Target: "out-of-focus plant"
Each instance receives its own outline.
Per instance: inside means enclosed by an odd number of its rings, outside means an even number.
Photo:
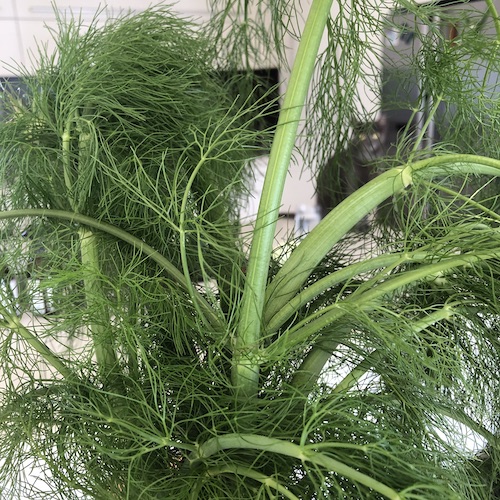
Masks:
[[[498,104],[493,97],[490,75],[498,75],[498,43],[476,31],[474,37],[446,40],[438,30],[422,36],[423,48],[410,62],[423,73],[421,96],[452,109],[450,132],[431,150],[419,148],[422,138],[402,137],[390,168],[338,205],[302,240],[290,243],[291,255],[282,263],[273,259],[273,241],[282,193],[304,107],[309,98],[303,155],[321,164],[332,146],[342,147],[341,125],[360,112],[356,84],[379,54],[365,36],[382,33],[387,21],[371,2],[339,2],[334,16],[330,0],[313,0],[303,30],[296,28],[297,6],[284,2],[216,2],[212,22],[197,28],[160,7],[80,32],[79,23],[61,21],[54,56],[42,51],[39,70],[23,79],[28,89],[23,99],[7,98],[8,120],[0,127],[4,234],[10,235],[2,257],[7,281],[19,272],[15,263],[28,262],[30,275],[17,290],[2,286],[1,339],[0,475],[4,497],[123,499],[244,498],[331,499],[491,498],[498,469],[499,339],[498,304],[500,241],[497,191],[491,187],[498,174]],[[286,33],[300,41],[275,130],[261,130],[254,125],[271,110],[256,92],[246,92],[247,73],[258,53],[284,64]],[[249,179],[248,164],[272,138],[269,165],[248,255],[240,235],[237,207]],[[395,201],[390,229],[378,226],[361,242],[349,230],[387,198]],[[18,308],[44,293],[54,311],[41,326],[20,321]],[[48,495],[24,477],[31,466],[41,468]],[[418,19],[428,20],[437,7],[404,2]],[[460,186],[473,176],[477,188],[466,196]],[[478,82],[477,61],[484,63],[488,77]],[[498,16],[491,2],[487,18],[498,24]],[[221,79],[221,68],[236,77]],[[319,50],[325,32],[328,44]]]

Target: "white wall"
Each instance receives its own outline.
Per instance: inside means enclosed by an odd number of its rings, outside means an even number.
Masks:
[[[49,28],[57,28],[56,17],[51,0],[0,0],[0,76],[10,76],[15,74],[15,69],[11,67],[14,61],[18,64],[22,64],[29,69],[33,64],[33,58],[37,52],[37,44],[48,44],[49,48],[53,46]],[[57,9],[61,15],[72,13],[77,17],[81,16],[84,23],[88,23],[96,17],[103,20],[108,16],[111,17],[121,11],[142,11],[151,4],[148,0],[57,0]],[[176,10],[189,17],[203,19],[208,17],[208,12],[205,0],[181,0],[176,3]],[[101,6],[108,4],[105,8]],[[156,4],[160,2],[150,2]],[[164,2],[169,4],[174,2]]]

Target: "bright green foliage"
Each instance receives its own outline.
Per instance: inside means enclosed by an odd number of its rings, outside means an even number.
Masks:
[[[500,245],[498,186],[498,105],[488,84],[473,87],[474,100],[462,97],[476,82],[473,69],[459,80],[434,68],[432,56],[457,71],[481,54],[491,75],[498,71],[497,44],[467,35],[468,47],[458,40],[425,47],[412,62],[424,72],[425,93],[454,110],[452,128],[432,150],[421,149],[421,139],[403,135],[392,160],[394,165],[335,208],[308,236],[285,247],[286,260],[273,258],[272,240],[284,183],[309,89],[308,135],[302,153],[319,165],[331,146],[343,147],[343,124],[361,113],[355,88],[367,60],[376,61],[377,49],[362,37],[382,30],[385,22],[378,8],[365,2],[340,3],[340,13],[332,19],[330,1],[314,0],[303,33],[297,32],[295,6],[284,2],[214,4],[214,22],[198,29],[161,7],[80,32],[78,23],[61,21],[55,56],[43,53],[38,71],[26,77],[26,97],[8,101],[9,119],[0,126],[1,169],[4,191],[2,218],[5,249],[2,258],[7,280],[29,269],[31,280],[20,280],[19,298],[2,285],[0,355],[0,497],[119,499],[491,499],[500,465],[498,434],[500,343],[499,325]],[[284,33],[301,39],[276,131],[257,131],[254,125],[270,108],[246,92],[247,70],[256,53],[266,52],[284,65]],[[273,138],[264,190],[249,254],[239,233],[237,204],[246,190],[248,163]],[[17,312],[45,293],[55,311],[37,327],[20,320]],[[392,200],[390,222],[376,223],[365,237],[350,232],[355,224],[387,199]],[[49,494],[33,490],[24,474],[32,464],[43,469]],[[404,4],[425,20],[435,7]],[[242,70],[235,79],[222,78],[220,70]],[[326,27],[329,44],[318,57],[320,42]]]

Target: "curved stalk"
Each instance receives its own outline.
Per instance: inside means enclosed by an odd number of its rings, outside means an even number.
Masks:
[[[68,193],[70,205],[74,208],[73,206],[74,204],[71,196],[73,189],[73,177],[70,171],[69,165],[71,160],[70,156],[71,136],[71,132],[70,123],[68,123],[62,135],[62,152],[63,172],[65,184]]]
[[[121,229],[112,225],[81,214],[62,210],[42,209],[15,209],[17,210],[0,211],[0,220],[27,217],[46,217],[65,220],[71,223],[76,223],[93,228],[115,237],[129,244],[150,258],[162,267],[168,276],[172,279],[187,292],[190,290],[186,284],[184,275],[167,259],[152,247],[140,239]],[[212,327],[217,329],[221,326],[218,318],[210,305],[199,293],[195,292],[194,298],[201,307],[208,322]]]
[[[322,293],[340,283],[348,281],[358,275],[382,268],[388,268],[388,271],[404,263],[417,262],[428,259],[435,254],[420,250],[415,252],[386,254],[364,260],[347,266],[315,282],[307,288],[303,290],[291,300],[279,311],[271,318],[265,317],[265,326],[267,335],[273,333],[279,329],[296,311]]]
[[[193,455],[191,464],[195,465],[199,462],[225,449],[249,449],[280,454],[322,467],[331,472],[336,473],[350,480],[364,485],[392,500],[402,500],[398,492],[373,478],[323,453],[316,451],[314,445],[301,446],[297,444],[261,435],[245,434],[228,434],[210,439],[198,447],[197,453]]]
[[[474,173],[495,176],[500,175],[500,160],[474,155],[457,155],[439,156],[418,161],[410,165],[393,169],[385,172],[359,189],[336,207],[305,237],[287,260],[268,287],[266,297],[266,317],[272,317],[289,302],[300,289],[314,268],[338,241],[360,220],[387,198],[400,192],[412,183],[414,172],[420,171],[426,175],[432,176],[454,173]]]
[[[263,312],[268,271],[277,220],[286,177],[294,146],[298,128],[314,68],[322,37],[331,8],[332,0],[314,0],[310,9],[299,46],[281,111],[271,151],[251,247],[247,271],[247,279],[242,301],[240,321],[236,338],[233,366],[233,383],[242,397],[255,396],[258,388],[259,366],[255,356],[259,346],[261,321]]]
[[[405,272],[395,276],[363,292],[354,294],[342,301],[331,305],[311,315],[278,339],[265,350],[272,354],[284,353],[294,346],[300,344],[352,310],[367,311],[378,305],[380,299],[384,296],[412,283],[424,280],[435,280],[436,277],[453,269],[500,257],[500,251],[495,251],[464,254],[444,259],[436,263],[425,265],[417,269]]]
[[[384,173],[365,185],[338,205],[303,239],[284,264],[268,287],[266,297],[265,317],[273,317],[290,301],[307,279],[314,268],[321,260],[342,237],[378,205],[396,192],[403,190],[410,182],[411,173],[402,168],[398,168]]]
[[[462,424],[473,431],[480,435],[491,444],[495,444],[498,443],[498,437],[483,425],[472,418],[463,410],[459,408],[450,408],[436,402],[436,412],[442,413],[442,415]]]

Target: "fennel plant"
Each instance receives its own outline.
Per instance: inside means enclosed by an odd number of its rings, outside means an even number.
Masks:
[[[498,101],[488,79],[477,81],[477,63],[485,64],[487,75],[499,74],[498,42],[475,31],[451,42],[437,29],[421,36],[423,48],[410,62],[423,74],[421,96],[450,109],[440,142],[427,149],[422,138],[404,130],[385,171],[337,206],[304,239],[289,242],[290,257],[283,261],[273,255],[273,240],[284,183],[299,133],[304,132],[302,156],[320,167],[333,147],[344,147],[343,124],[361,113],[356,83],[366,75],[367,63],[381,56],[368,37],[382,33],[389,20],[369,1],[341,3],[332,11],[332,0],[312,0],[303,31],[296,27],[299,6],[285,2],[213,2],[213,21],[197,29],[162,6],[80,31],[79,22],[61,19],[55,55],[42,50],[38,71],[25,75],[26,96],[7,95],[8,119],[0,127],[4,248],[2,256],[7,281],[29,268],[30,278],[15,293],[7,286],[2,287],[0,462],[2,497],[123,499],[215,499],[220,498],[491,499],[499,468],[498,417],[500,215],[498,211]],[[275,130],[258,130],[254,123],[271,111],[265,101],[244,90],[256,54],[285,66],[284,34],[300,41]],[[245,193],[252,158],[271,142],[268,170],[248,254],[238,224],[237,202]],[[19,308],[45,292],[54,310],[40,326],[19,319]],[[375,221],[370,234],[361,239],[349,230],[387,199],[392,201],[391,222]],[[419,19],[430,19],[437,6],[399,2]],[[27,467],[40,467],[49,492],[25,479]],[[492,1],[487,16],[499,25]],[[239,77],[220,79],[221,68]],[[300,128],[307,100],[305,129]]]

